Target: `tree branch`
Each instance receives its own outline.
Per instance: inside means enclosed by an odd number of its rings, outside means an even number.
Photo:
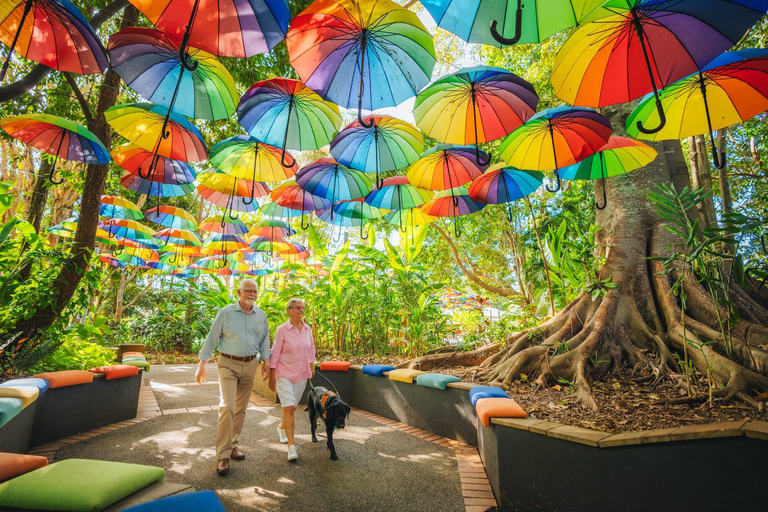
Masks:
[[[93,120],[92,113],[85,97],[84,96],[72,74],[68,72],[63,72],[62,74],[70,87],[74,93],[83,111],[86,122],[90,124]]]
[[[129,308],[137,302],[139,298],[140,298],[149,290],[152,285],[154,281],[154,276],[150,278],[150,279],[146,287],[142,290],[126,305],[121,308],[121,313]]]

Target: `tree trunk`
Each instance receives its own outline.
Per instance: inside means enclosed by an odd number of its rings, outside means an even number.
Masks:
[[[712,181],[708,150],[705,140],[703,136],[688,137],[689,155],[689,159],[691,170],[691,176],[693,187],[698,188],[710,193],[710,195],[699,204],[699,214],[702,222],[705,228],[715,227],[717,223],[712,193]]]
[[[48,187],[46,186],[51,165],[47,160],[42,160],[39,170],[35,178],[31,193],[27,214],[27,220],[33,227],[36,233],[40,233],[41,226],[45,208],[48,197]]]

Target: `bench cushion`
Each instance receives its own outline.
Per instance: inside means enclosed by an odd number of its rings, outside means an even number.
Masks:
[[[13,453],[0,452],[0,482],[26,473],[45,466],[49,463],[46,457]]]
[[[416,381],[417,385],[438,389],[445,390],[447,383],[462,381],[459,377],[436,373],[426,373],[417,376]]]
[[[83,370],[65,370],[63,371],[49,372],[36,375],[33,377],[48,380],[50,389],[82,384],[93,382],[93,373]]]
[[[7,381],[0,383],[0,387],[23,385],[26,386],[36,386],[39,390],[39,394],[43,394],[47,390],[49,389],[49,383],[47,380],[38,378],[24,378],[20,379],[15,379]]]
[[[23,401],[19,398],[0,398],[0,427],[6,424],[22,411],[23,407]]]
[[[362,367],[362,373],[376,376],[383,377],[383,372],[388,372],[395,369],[395,367],[379,364],[367,364]]]
[[[124,352],[122,355],[123,358],[136,356],[145,357],[143,352]]]
[[[172,512],[176,511],[185,512],[227,512],[214,491],[207,491],[202,491],[178,494],[125,509],[124,512]]]
[[[110,380],[120,378],[133,376],[137,375],[139,371],[139,367],[134,365],[115,365],[111,366],[105,366],[93,368],[87,371],[95,373],[104,373],[106,380]]]
[[[121,364],[126,365],[134,366],[139,368],[143,368],[146,372],[150,372],[150,365],[145,359],[135,359],[123,360]]]
[[[489,398],[493,397],[506,398],[508,397],[507,393],[502,389],[497,387],[491,386],[476,386],[469,390],[469,394],[470,400],[473,406],[475,406],[477,401],[481,398]]]
[[[28,386],[18,385],[16,386],[8,386],[0,387],[0,397],[14,398],[18,398],[22,400],[22,408],[25,408],[39,397],[39,388],[35,386]]]
[[[388,375],[390,380],[400,381],[401,382],[412,383],[414,378],[420,375],[426,373],[420,370],[410,369],[396,369],[390,371]]]
[[[505,418],[513,417],[518,418],[524,418],[528,416],[523,409],[518,405],[516,401],[509,397],[503,398],[494,397],[492,398],[482,398],[477,401],[476,406],[476,411],[482,423],[486,427],[490,427],[490,421],[492,417]]]
[[[79,511],[99,511],[135,492],[155,482],[164,480],[164,470],[156,467],[97,460],[68,459],[38,469],[15,478],[0,485],[0,506],[30,509]]]
[[[323,371],[348,371],[349,367],[351,363],[347,361],[325,361],[320,363],[319,369]]]

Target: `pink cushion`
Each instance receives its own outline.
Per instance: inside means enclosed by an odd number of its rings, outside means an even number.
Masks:
[[[11,453],[0,452],[0,482],[48,465],[48,459],[45,457],[30,455]]]
[[[106,374],[105,375],[106,380],[109,380],[138,375],[139,367],[128,365],[114,365],[112,366],[104,366],[90,369],[89,372]]]
[[[476,411],[478,416],[485,427],[490,427],[490,419],[494,417],[506,418],[510,417],[525,418],[527,415],[517,402],[511,398],[495,398],[482,398],[477,401],[476,406]]]
[[[94,374],[88,371],[82,370],[66,370],[62,371],[42,373],[34,376],[36,378],[41,378],[49,381],[50,389],[93,382]]]
[[[145,357],[145,355],[143,352],[139,352],[131,351],[129,352],[124,352],[122,355],[122,357],[138,356]]]
[[[326,371],[348,371],[349,367],[352,363],[345,361],[325,361],[320,364],[319,369]]]

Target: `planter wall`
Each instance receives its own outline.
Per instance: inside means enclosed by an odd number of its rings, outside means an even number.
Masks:
[[[26,453],[30,446],[30,442],[37,405],[37,399],[31,403],[12,419],[0,428],[0,452],[17,453]]]

